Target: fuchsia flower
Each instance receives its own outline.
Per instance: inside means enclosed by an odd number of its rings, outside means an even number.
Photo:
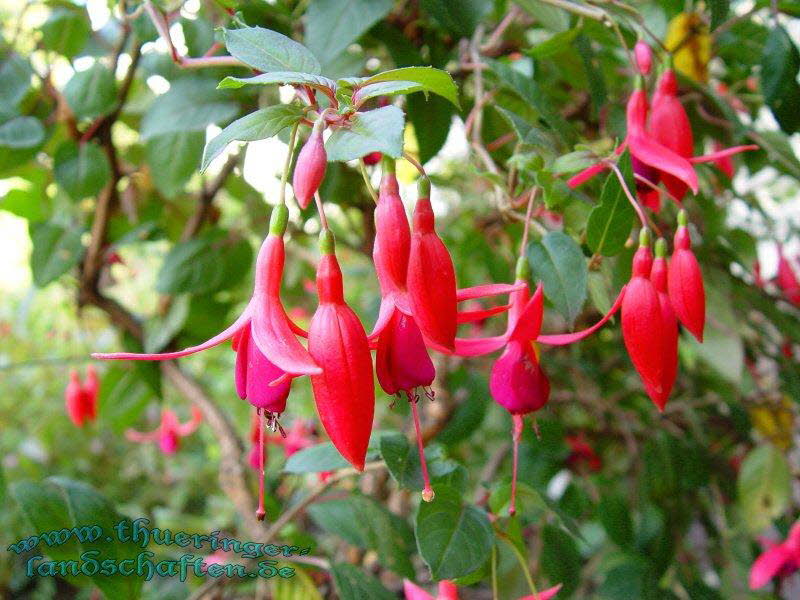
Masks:
[[[406,600],[459,600],[458,589],[456,585],[452,582],[447,580],[440,581],[438,585],[438,593],[435,597],[422,588],[410,581],[406,579],[403,586],[404,594]],[[519,600],[549,600],[554,597],[561,588],[562,584],[557,585],[534,595],[528,595],[520,598]]]
[[[796,523],[790,530],[786,540],[779,543],[764,541],[765,550],[756,560],[751,567],[749,581],[750,588],[754,590],[764,586],[774,577],[785,577],[800,569],[800,523]]]
[[[172,454],[178,451],[180,444],[180,438],[188,436],[198,428],[203,419],[202,414],[198,407],[192,405],[192,415],[190,420],[183,424],[179,422],[177,415],[170,409],[162,409],[160,426],[151,432],[141,432],[131,429],[126,430],[125,435],[128,440],[138,443],[158,442],[160,450],[165,454]]]
[[[637,68],[642,75],[649,75],[652,67],[652,51],[649,45],[645,41],[640,39],[637,42],[634,47],[634,55]]]
[[[311,381],[319,417],[334,446],[357,470],[363,470],[372,424],[375,400],[371,358],[368,340],[361,322],[344,300],[342,274],[334,252],[334,235],[326,228],[320,235],[320,250],[322,254],[317,271],[317,282],[319,305],[312,318],[308,334],[310,353],[322,368],[321,373],[312,375]]]
[[[667,290],[668,286],[667,279],[668,268],[666,258],[666,241],[660,238],[655,245],[656,257],[651,268],[650,279],[656,292],[660,309],[662,322],[662,338],[650,341],[657,344],[660,340],[662,362],[661,385],[660,390],[648,390],[648,394],[660,410],[663,411],[673,388],[677,373],[678,361],[678,322]]]
[[[793,304],[800,306],[800,283],[790,262],[784,254],[782,245],[778,243],[778,270],[776,280],[778,286],[783,292],[787,300]]]
[[[535,341],[550,345],[565,345],[582,340],[604,325],[621,306],[625,295],[625,286],[620,292],[614,304],[606,315],[592,327],[575,333],[554,335],[539,335],[543,317],[543,290],[540,283],[532,298],[526,281],[530,275],[530,268],[525,257],[519,257],[516,268],[516,283],[522,288],[512,292],[506,332],[502,335],[483,338],[455,339],[455,354],[461,356],[477,356],[505,349],[493,365],[490,380],[490,390],[492,397],[512,415],[512,434],[514,462],[512,472],[512,486],[509,513],[514,515],[519,443],[523,426],[523,416],[540,409],[546,404],[549,396],[549,383],[539,363],[534,345]]]
[[[97,402],[99,391],[99,381],[93,366],[88,364],[86,378],[83,385],[76,370],[72,370],[69,375],[70,379],[65,390],[65,408],[70,419],[76,426],[81,427],[85,424],[96,419],[97,413]]]
[[[592,447],[589,444],[582,433],[577,434],[579,435],[566,436],[565,440],[571,451],[566,461],[570,468],[576,470],[584,463],[590,471],[597,472],[602,469],[602,460]]]
[[[703,280],[699,264],[691,249],[691,240],[687,225],[687,215],[682,209],[678,215],[678,222],[679,226],[674,237],[674,247],[668,270],[668,284],[669,296],[677,318],[695,337],[698,341],[702,342],[705,322],[705,296]]]
[[[630,151],[634,173],[649,184],[637,180],[637,191],[643,203],[658,212],[660,206],[658,192],[652,187],[662,180],[672,196],[679,203],[689,188],[696,194],[698,190],[698,180],[693,163],[716,161],[743,151],[757,149],[755,145],[736,146],[701,156],[693,156],[693,133],[685,110],[677,97],[677,81],[673,70],[669,68],[662,74],[653,97],[653,104],[648,127],[648,102],[642,78],[637,78],[636,87],[628,100],[626,113],[627,125],[626,138],[615,152],[620,155],[627,147]],[[568,180],[568,186],[575,188],[607,168],[606,161],[601,161],[579,173]]]
[[[302,209],[306,208],[317,191],[324,177],[327,164],[327,158],[322,133],[325,127],[325,120],[321,118],[314,125],[311,134],[298,155],[294,172],[292,187],[298,203]]]

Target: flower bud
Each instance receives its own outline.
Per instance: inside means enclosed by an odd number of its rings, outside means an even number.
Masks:
[[[322,135],[325,124],[321,118],[315,124],[310,136],[298,155],[293,177],[293,186],[294,194],[300,207],[304,209],[308,206],[318,189],[324,177],[327,163],[327,156]]]

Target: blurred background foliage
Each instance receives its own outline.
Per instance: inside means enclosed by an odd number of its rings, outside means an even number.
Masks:
[[[778,0],[539,1],[331,0],[103,2],[3,0],[0,75],[0,424],[0,525],[4,545],[58,525],[41,517],[52,475],[85,485],[73,493],[108,499],[103,512],[146,517],[159,527],[201,532],[219,530],[244,540],[262,536],[231,496],[256,489],[255,471],[230,469],[231,439],[246,459],[251,415],[233,387],[234,353],[224,346],[181,361],[183,380],[149,363],[102,363],[98,420],[78,430],[64,414],[63,393],[70,367],[83,371],[90,352],[183,347],[202,341],[231,322],[250,297],[253,259],[278,192],[289,135],[230,147],[200,175],[203,145],[230,122],[259,108],[292,100],[292,89],[256,86],[217,91],[221,78],[251,73],[242,67],[181,68],[147,13],[167,14],[178,56],[224,55],[219,29],[250,25],[275,30],[306,44],[331,79],[414,65],[431,65],[451,72],[460,89],[460,110],[438,96],[411,95],[394,100],[406,111],[405,146],[431,173],[439,231],[454,257],[460,286],[511,279],[525,211],[513,202],[535,184],[542,200],[529,253],[536,278],[554,279],[536,256],[544,233],[562,229],[578,267],[551,267],[578,287],[548,291],[545,332],[584,328],[606,311],[629,276],[632,244],[598,258],[587,243],[587,220],[598,201],[605,177],[572,192],[561,177],[612,149],[625,134],[624,107],[634,79],[626,51],[640,37],[673,48],[699,155],[714,144],[756,143],[762,148],[736,157],[733,181],[713,166],[700,166],[701,194],[685,200],[706,282],[709,311],[705,344],[681,335],[679,379],[664,415],[653,409],[627,357],[617,322],[577,345],[540,352],[554,392],[537,419],[539,435],[526,428],[520,457],[521,511],[515,520],[507,517],[510,417],[488,397],[488,359],[437,358],[436,401],[423,406],[432,469],[465,509],[498,514],[485,549],[496,548],[500,598],[519,598],[529,587],[509,543],[523,552],[537,585],[564,583],[558,598],[797,598],[800,592],[797,575],[754,593],[747,588],[747,571],[761,549],[759,538],[782,539],[800,511],[797,441],[800,388],[798,311],[775,284],[777,242],[791,258],[797,254],[800,104],[800,3]],[[432,576],[420,557],[419,473],[391,464],[356,478],[343,478],[275,534],[281,542],[311,547],[316,564],[294,563],[298,576],[280,582],[222,581],[213,589],[204,580],[164,578],[123,590],[87,579],[27,578],[22,554],[0,553],[0,594],[11,598],[90,597],[95,584],[109,597],[185,598],[199,590],[238,598],[395,597],[404,576],[424,585]],[[372,204],[355,163],[331,163],[321,192],[339,243],[348,301],[369,329],[377,316],[379,293],[371,264]],[[302,212],[292,203],[283,298],[293,317],[306,324],[316,305],[313,283],[318,223],[313,208]],[[340,466],[325,448],[286,460],[280,447],[269,446],[268,525],[320,484],[315,473]],[[232,427],[223,441],[218,427],[204,425],[172,456],[125,440],[125,429],[152,430],[165,406],[187,419],[197,395],[205,408],[225,415]],[[378,391],[374,458],[389,462],[415,456],[399,432],[409,433],[408,407]],[[465,598],[491,598],[490,555],[460,556],[432,568],[434,578],[458,578]],[[295,380],[285,423],[316,417],[307,379]],[[414,168],[401,161],[398,171],[407,208],[415,200]],[[667,236],[674,230],[676,207],[670,202],[654,219]],[[462,330],[466,336],[502,332],[503,318]],[[180,556],[176,547],[153,547],[160,557]],[[765,287],[755,286],[754,265],[760,263]],[[202,386],[186,393],[186,380]]]

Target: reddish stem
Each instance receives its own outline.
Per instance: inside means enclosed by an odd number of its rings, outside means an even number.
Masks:
[[[420,422],[417,403],[416,399],[409,395],[409,401],[411,406],[414,425],[424,485],[422,493],[422,497],[425,502],[429,502],[433,500],[435,494],[431,486],[424,452],[423,439]]]
[[[258,422],[258,437],[259,465],[259,502],[256,514],[257,521],[263,521],[265,517],[265,475],[264,452],[265,441],[264,438],[264,422],[261,408],[257,408]]]
[[[512,431],[513,453],[512,478],[511,494],[509,508],[509,515],[514,516],[516,512],[516,497],[517,479],[518,467],[519,445],[523,428],[523,416],[515,413],[512,417]]]

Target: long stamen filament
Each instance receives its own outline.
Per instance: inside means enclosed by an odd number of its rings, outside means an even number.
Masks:
[[[431,486],[425,457],[419,416],[417,402],[417,398],[413,397],[409,394],[408,398],[411,405],[413,419],[423,479],[424,485],[422,493],[422,497],[425,502],[429,502],[433,500],[435,494]]]
[[[263,521],[265,517],[265,479],[264,448],[265,444],[264,435],[264,425],[261,408],[257,408],[258,424],[258,429],[259,475],[259,502],[256,514],[256,520]]]
[[[516,512],[516,494],[519,451],[519,444],[523,428],[523,416],[516,414],[512,416],[512,431],[513,453],[512,478],[511,493],[509,508],[509,515],[514,516]]]
[[[287,155],[281,179],[280,190],[280,199],[282,204],[285,204],[285,192],[289,171],[291,167],[292,159],[296,140],[300,122],[298,121],[292,129],[287,150]]]

